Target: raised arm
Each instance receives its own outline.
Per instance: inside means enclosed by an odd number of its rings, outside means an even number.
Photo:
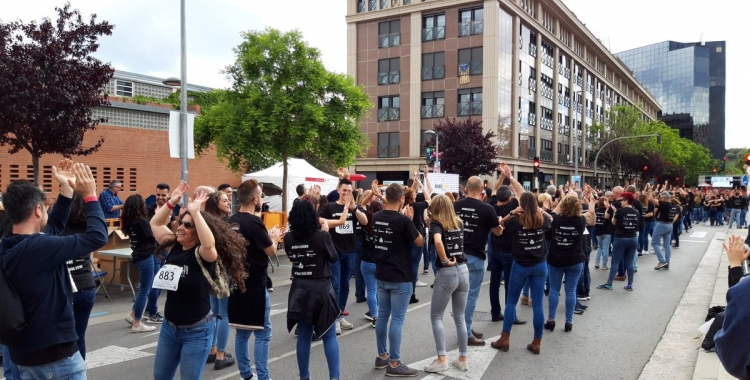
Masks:
[[[505,162],[501,163],[502,172],[505,177],[509,179],[511,188],[515,194],[515,198],[520,202],[520,197],[525,191],[522,185],[513,177],[510,169]]]
[[[209,195],[204,192],[201,192],[188,204],[187,209],[192,217],[197,235],[200,242],[200,246],[198,253],[205,262],[213,262],[217,260],[218,255],[213,234],[207,224],[200,211],[201,205],[207,201]]]
[[[426,188],[424,192],[425,198],[427,200],[431,199],[431,195],[434,190],[433,185],[432,185],[428,175],[429,173],[429,169],[427,165],[426,164],[423,168],[423,173],[424,175]]]
[[[169,241],[174,239],[174,234],[168,225],[173,210],[176,205],[179,204],[183,196],[189,188],[187,182],[182,181],[173,191],[165,206],[158,209],[150,221],[150,224],[153,235],[159,246]]]

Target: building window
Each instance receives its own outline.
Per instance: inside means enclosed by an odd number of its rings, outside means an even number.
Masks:
[[[389,59],[383,59],[378,61],[378,85],[396,84],[400,82],[400,58],[393,58]]]
[[[119,96],[128,97],[132,97],[134,96],[133,91],[133,82],[126,81],[116,80],[116,95]]]
[[[379,97],[378,102],[378,122],[394,121],[398,121],[400,118],[400,101],[399,96],[387,96],[383,97]]]
[[[440,118],[444,117],[444,91],[439,91],[437,92],[428,92],[422,93],[422,97],[421,118],[425,119],[428,118]]]
[[[458,116],[482,115],[482,88],[481,88],[459,89],[458,92]]]
[[[476,8],[472,9],[459,10],[459,23],[458,36],[466,36],[482,34],[483,30],[483,8]]]
[[[430,41],[434,40],[445,39],[445,14],[437,14],[433,15],[423,16],[422,41]]]
[[[445,52],[438,52],[434,53],[422,54],[422,80],[441,79],[445,77]]]
[[[370,11],[376,11],[377,9],[377,0],[368,0],[369,7],[368,5],[369,12]]]
[[[380,49],[381,48],[396,46],[400,46],[400,20],[391,20],[393,21],[379,22],[379,28],[378,45]]]
[[[387,132],[383,133],[378,133],[378,148],[377,152],[379,158],[395,158],[399,157],[399,143],[400,138],[398,132]]]
[[[529,112],[528,117],[528,124],[531,125],[536,125],[537,121],[536,108],[536,103],[529,100],[528,104],[528,108]]]
[[[539,156],[541,161],[544,162],[552,162],[553,158],[553,142],[550,140],[542,139],[540,140],[541,144],[540,154]]]
[[[358,0],[357,5],[357,13],[361,13],[365,12],[365,0]]]
[[[476,48],[458,49],[458,73],[459,77],[467,75],[481,75],[483,71],[483,47],[474,47]]]

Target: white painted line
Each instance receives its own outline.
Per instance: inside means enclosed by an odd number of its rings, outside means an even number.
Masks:
[[[704,238],[707,234],[707,232],[703,231],[699,231],[701,232],[695,232],[690,235],[689,238]]]
[[[160,334],[160,331],[157,331],[155,332],[149,334],[139,336],[142,338],[149,337],[151,336]]]
[[[481,379],[498,352],[500,351],[488,345],[487,346],[479,347],[468,346],[469,370],[465,372],[459,370],[451,365],[449,369],[439,374],[432,374],[422,379],[432,379],[437,380],[448,376],[452,379],[471,380]],[[431,357],[415,363],[409,364],[410,368],[422,371],[426,365],[430,364],[436,359],[437,353]],[[458,348],[446,354],[448,358],[454,358],[459,356]],[[500,336],[496,336],[485,340],[489,342],[497,340]]]
[[[88,369],[92,369],[105,366],[152,356],[155,354],[144,352],[138,350],[115,346],[108,346],[103,348],[89,352],[87,354],[86,362]]]
[[[682,239],[680,240],[681,244],[683,242],[689,242],[694,243],[692,242],[699,243],[705,243],[708,241],[702,240],[686,240]]]
[[[272,316],[280,314],[287,312],[288,309],[286,308],[282,309],[272,310],[270,312],[270,316]]]
[[[139,351],[150,348],[156,347],[158,344],[158,342],[154,342],[152,343],[151,343],[135,347],[131,348],[130,349],[130,350]]]

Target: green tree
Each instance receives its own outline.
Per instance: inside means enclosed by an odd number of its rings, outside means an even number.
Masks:
[[[458,174],[462,182],[475,175],[489,174],[495,170],[496,166],[495,160],[498,148],[491,140],[496,136],[492,130],[484,134],[481,121],[470,118],[458,121],[454,118],[447,118],[434,125],[436,131],[439,135],[439,147],[440,167],[443,172]],[[439,152],[435,152],[435,136],[425,143],[424,148],[430,148],[435,153],[427,158],[428,164],[434,164],[435,156]]]
[[[196,120],[196,148],[200,153],[214,143],[219,158],[224,159],[232,170],[264,167],[279,161],[283,163],[283,187],[282,208],[286,211],[287,158],[300,156],[315,157],[343,166],[350,165],[369,148],[369,140],[358,129],[359,120],[372,105],[362,88],[358,87],[350,77],[327,71],[320,60],[320,51],[305,43],[299,31],[283,33],[274,29],[243,33],[244,41],[234,49],[236,61],[225,69],[232,88],[219,93],[215,104],[202,111],[202,116]]]

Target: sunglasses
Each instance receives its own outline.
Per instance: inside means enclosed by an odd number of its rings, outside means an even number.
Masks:
[[[192,223],[182,220],[181,219],[178,223],[178,226],[183,226],[188,229],[191,229],[195,227],[196,226]]]

